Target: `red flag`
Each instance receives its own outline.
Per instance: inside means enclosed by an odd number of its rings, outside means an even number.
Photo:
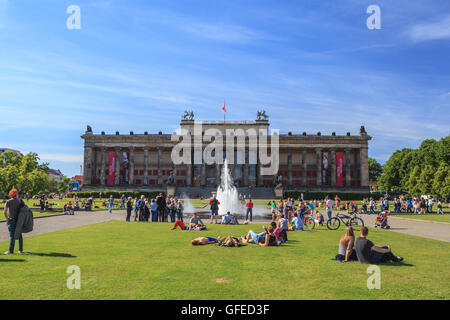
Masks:
[[[222,112],[225,113],[226,113],[225,101],[224,104],[222,108]]]

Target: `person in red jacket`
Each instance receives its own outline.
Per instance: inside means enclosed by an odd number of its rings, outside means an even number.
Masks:
[[[247,209],[246,212],[246,221],[249,221],[249,215],[250,217],[250,221],[252,221],[252,210],[254,206],[254,205],[251,199],[249,199],[249,200],[246,204]]]
[[[215,193],[211,199],[210,199],[209,203],[210,207],[211,219],[211,225],[213,222],[213,218],[215,218],[215,222],[217,225],[217,219],[219,208],[220,203],[216,197]]]

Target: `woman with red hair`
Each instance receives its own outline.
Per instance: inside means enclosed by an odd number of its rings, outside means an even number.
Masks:
[[[15,241],[15,233],[18,216],[20,211],[20,207],[21,201],[18,197],[18,192],[16,189],[12,189],[9,193],[11,199],[7,201],[4,209],[4,213],[6,220],[6,225],[10,234],[10,242],[9,251],[3,253],[6,255],[14,253]],[[20,235],[19,242],[19,254],[23,252],[23,240],[22,235]]]

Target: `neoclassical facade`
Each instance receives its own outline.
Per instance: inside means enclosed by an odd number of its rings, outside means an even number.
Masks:
[[[299,133],[279,134],[279,168],[277,174],[269,175],[262,175],[259,154],[249,137],[245,138],[244,149],[236,136],[236,147],[231,155],[234,159],[234,164],[228,165],[236,184],[241,187],[249,186],[256,187],[273,187],[277,184],[282,184],[285,190],[367,192],[369,188],[368,143],[371,138],[362,126],[359,134],[330,135]],[[194,159],[198,159],[199,149],[192,150],[191,162],[175,165],[172,161],[172,151],[178,141],[172,139],[172,134],[147,134],[121,133],[109,134],[94,134],[89,126],[83,137],[84,141],[84,187],[155,189],[166,186],[172,179],[175,187],[216,187],[219,183],[223,164],[208,164],[203,161],[195,163]],[[192,120],[182,120],[180,126],[193,137],[201,136],[201,151],[212,141],[207,129],[213,129],[225,135],[227,130],[237,130],[262,132],[266,134],[269,148],[273,137],[270,133],[268,120],[244,121],[201,121],[202,132],[196,131],[194,125],[200,122]],[[223,147],[224,159],[227,153]]]

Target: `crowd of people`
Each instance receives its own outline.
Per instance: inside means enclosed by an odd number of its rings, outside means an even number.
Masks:
[[[260,246],[279,246],[288,241],[288,232],[303,231],[303,219],[306,214],[311,214],[318,225],[323,224],[325,218],[319,209],[324,209],[328,219],[332,218],[333,210],[346,210],[357,212],[357,205],[355,201],[341,201],[337,195],[334,199],[328,196],[322,200],[313,200],[308,202],[301,199],[295,200],[291,198],[275,201],[271,201],[267,204],[270,209],[272,220],[270,225],[264,225],[260,233],[250,230],[244,235],[237,237],[232,236],[222,237],[198,237],[191,241],[193,245],[219,244],[220,246],[235,247],[252,244]],[[189,223],[185,223],[183,215],[184,207],[183,201],[172,196],[166,196],[161,192],[155,199],[146,198],[143,194],[140,198],[126,198],[124,194],[117,201],[112,196],[102,204],[107,206],[111,214],[115,205],[119,204],[121,208],[126,210],[126,221],[165,222],[174,222],[172,229],[199,231],[207,230],[206,225],[196,213],[190,218]],[[361,227],[359,236],[356,240],[354,232],[351,226],[347,226],[345,233],[340,239],[336,259],[343,262],[358,261],[362,263],[399,262],[404,259],[393,254],[389,246],[375,246],[368,238],[368,227]],[[435,202],[432,198],[428,199],[420,198],[408,199],[402,196],[393,199],[393,209],[395,213],[400,212],[404,209],[408,212],[423,213],[432,213]],[[5,254],[13,253],[15,240],[14,236],[19,204],[24,202],[19,199],[17,190],[11,190],[9,199],[6,203],[4,211],[9,231],[11,235],[10,248]],[[389,212],[390,208],[389,198],[380,198],[377,205],[374,199],[368,198],[362,201],[363,210],[370,214],[375,212],[375,207],[378,205],[383,214]],[[91,211],[94,201],[92,197],[83,201],[75,197],[73,203],[70,201],[64,205],[64,210],[71,211],[76,207]],[[220,202],[214,194],[209,201],[211,221],[217,223]],[[239,220],[235,213],[227,212],[221,219],[221,224],[239,225]],[[250,197],[246,199],[242,199],[246,208],[245,222],[252,221],[253,202]],[[437,200],[437,213],[443,213],[442,200]],[[19,236],[19,253],[23,252],[23,238]],[[41,203],[44,207],[48,201],[46,197],[41,197]]]

